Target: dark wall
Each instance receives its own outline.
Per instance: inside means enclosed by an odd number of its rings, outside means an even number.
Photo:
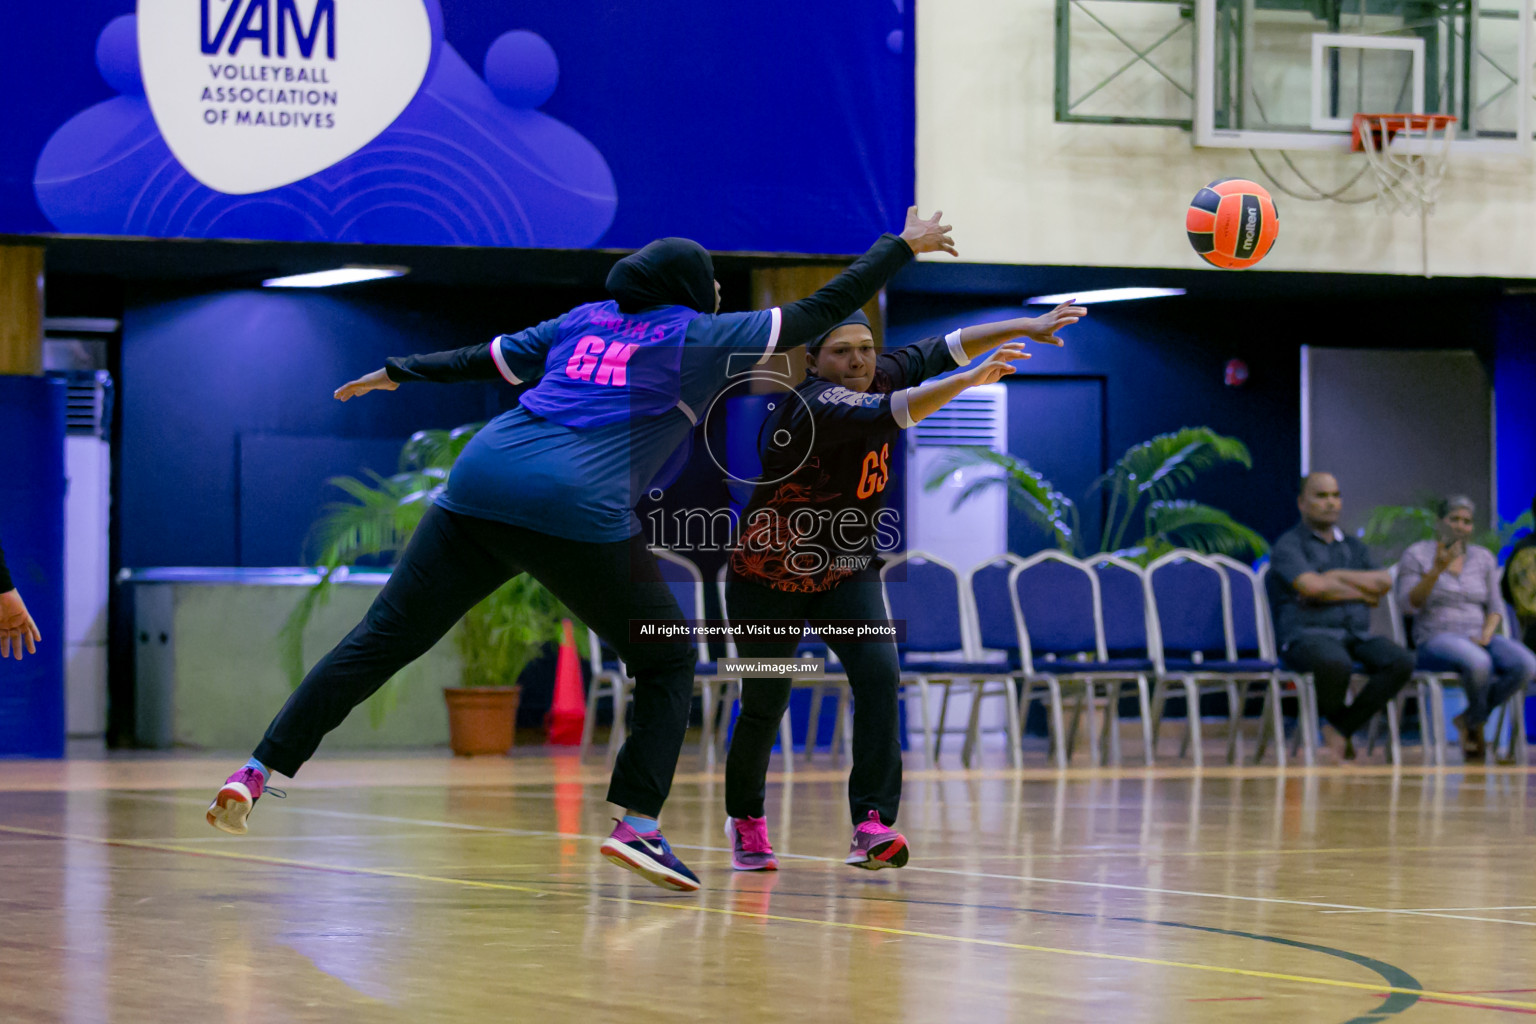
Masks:
[[[392,393],[376,392],[343,404],[331,398],[337,386],[383,365],[385,357],[471,345],[557,314],[585,297],[551,290],[506,301],[495,294],[364,286],[340,292],[245,290],[188,296],[141,290],[126,297],[120,389],[122,408],[120,515],[123,565],[300,565],[301,541],[320,505],[342,495],[323,480],[367,468],[390,474],[400,443],[420,428],[446,428],[489,418],[512,403],[514,390],[498,384],[407,385]]]
[[[1184,426],[1207,426],[1245,441],[1253,455],[1253,469],[1225,468],[1210,472],[1186,496],[1214,504],[1271,538],[1291,525],[1295,515],[1293,480],[1299,469],[1299,353],[1294,326],[1277,310],[1258,316],[1252,304],[1191,303],[1176,298],[1091,306],[1089,317],[1063,332],[1064,348],[1031,345],[1032,357],[1011,380],[1020,388],[1036,375],[1103,379],[1102,451],[1111,463],[1132,445]],[[897,345],[971,324],[1012,318],[1029,312],[1019,305],[963,297],[926,294],[896,294],[889,299],[889,344]],[[1036,452],[1009,427],[1012,454],[1042,463],[1072,461],[1059,451]],[[1251,376],[1243,387],[1227,387],[1222,380],[1225,363],[1234,357],[1247,363]],[[1051,434],[1051,444],[1100,445],[1095,431],[1076,430],[1076,442],[1059,431]],[[1080,462],[1103,461],[1103,453],[1084,449]],[[1067,493],[1072,500],[1098,505],[1082,493]]]

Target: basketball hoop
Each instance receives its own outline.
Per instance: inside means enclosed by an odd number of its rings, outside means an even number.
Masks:
[[[1432,212],[1446,173],[1448,157],[1455,139],[1457,118],[1443,114],[1376,114],[1356,113],[1352,125],[1352,150],[1364,153],[1377,185],[1377,201],[1389,212],[1417,213],[1420,219],[1423,272],[1428,277],[1427,219]]]

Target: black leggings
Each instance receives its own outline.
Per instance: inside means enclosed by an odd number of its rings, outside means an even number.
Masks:
[[[899,809],[902,775],[898,709],[899,665],[895,643],[839,640],[827,641],[844,666],[853,696],[852,766],[848,789],[852,819],[857,825],[874,809],[887,827],[895,823]],[[791,681],[776,677],[743,679],[740,715],[736,723],[726,763],[725,795],[727,814],[735,818],[764,816],[765,780],[771,751],[790,698]],[[821,593],[785,593],[731,577],[727,584],[727,606],[730,620],[783,619],[809,621],[812,626],[826,619],[888,622],[879,580],[847,581]],[[738,641],[742,658],[792,657],[796,642]],[[810,722],[807,743],[813,742],[818,723]]]
[[[350,634],[317,663],[272,722],[254,755],[265,765],[290,777],[313,755],[322,738],[395,673],[431,648],[468,610],[509,579],[525,571],[543,584],[624,659],[635,682],[633,728],[617,758],[608,793],[609,801],[647,816],[657,816],[668,794],[687,727],[692,699],[696,647],[685,640],[631,643],[630,619],[682,621],[683,616],[641,534],[625,542],[583,543],[449,511],[434,505],[424,516],[396,568],[363,619]]]

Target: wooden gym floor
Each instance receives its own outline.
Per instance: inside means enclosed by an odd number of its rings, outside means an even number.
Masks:
[[[1530,772],[1360,768],[1031,772],[909,770],[900,823],[915,851],[908,869],[868,873],[842,865],[849,833],[843,771],[823,765],[770,781],[769,817],[784,868],[776,874],[733,874],[723,840],[721,782],[685,760],[663,824],[706,888],[694,896],[665,893],[597,858],[596,846],[609,827],[602,768],[535,752],[471,763],[438,755],[379,760],[322,756],[289,785],[289,799],[263,798],[246,837],[223,836],[202,821],[205,802],[239,758],[116,759],[0,764],[0,1022],[312,1022],[583,1021],[1281,1022],[1486,1021],[1536,1013],[1536,782]]]

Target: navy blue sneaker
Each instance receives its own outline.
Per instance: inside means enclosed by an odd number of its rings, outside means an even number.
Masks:
[[[613,863],[637,873],[653,884],[683,892],[697,891],[701,886],[697,876],[674,855],[668,843],[659,830],[641,834],[621,820],[616,819],[616,827],[600,849],[601,854]]]

